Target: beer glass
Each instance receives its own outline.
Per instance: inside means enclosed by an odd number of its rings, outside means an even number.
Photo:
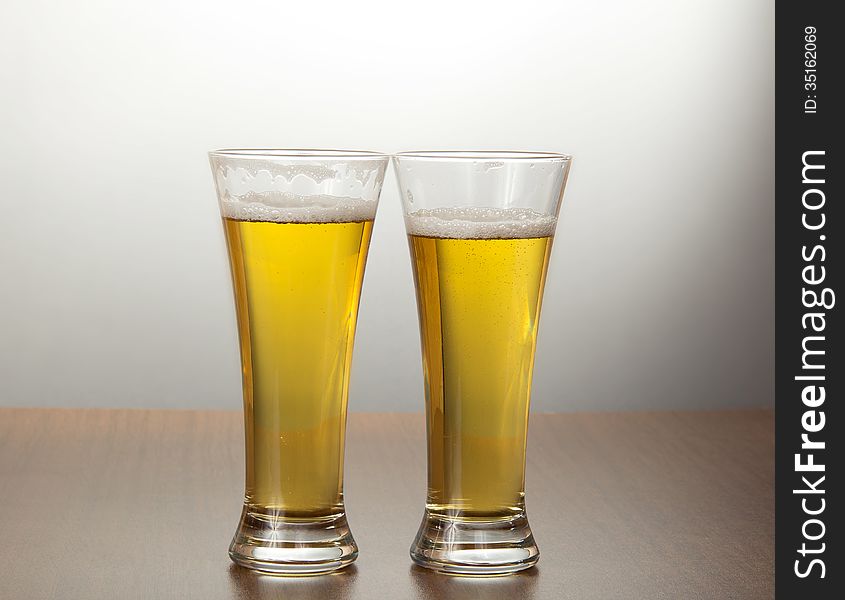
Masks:
[[[358,306],[370,238],[388,156],[370,152],[305,150],[221,150],[209,153],[230,261],[240,343],[244,408],[246,471],[245,496],[241,519],[228,551],[233,562],[258,571],[281,574],[315,574],[342,568],[357,558],[357,547],[347,523],[343,500],[343,461],[349,375]]]
[[[539,316],[549,256],[571,158],[562,154],[510,152],[409,152],[394,156],[410,247],[419,314],[425,388],[427,427],[428,491],[424,519],[411,548],[411,559],[421,566],[448,573],[486,575],[511,573],[530,567],[538,561],[538,551],[527,520],[524,499],[524,473],[530,389]]]

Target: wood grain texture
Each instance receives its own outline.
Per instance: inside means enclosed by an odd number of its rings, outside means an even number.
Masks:
[[[243,477],[242,429],[239,412],[31,409],[0,409],[0,599],[129,599],[139,598],[253,599],[462,599],[771,598],[773,594],[774,499],[773,412],[753,411],[532,415],[527,474],[527,510],[542,555],[538,567],[508,578],[470,579],[437,575],[411,565],[407,552],[422,514],[425,489],[424,424],[422,415],[358,414],[350,415],[346,471],[346,497],[350,523],[362,553],[353,568],[330,576],[293,579],[257,575],[230,564],[226,551],[240,512]]]

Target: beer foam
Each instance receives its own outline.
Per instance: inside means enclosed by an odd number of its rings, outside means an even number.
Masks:
[[[266,192],[264,193],[249,193],[236,198],[226,198],[221,201],[221,212],[223,217],[237,220],[285,223],[310,223],[357,222],[374,219],[377,206],[377,200],[319,195],[302,196],[283,192]]]
[[[547,237],[553,235],[557,219],[555,216],[547,215],[525,208],[501,208],[462,207],[452,208],[422,209],[405,215],[408,232],[413,235],[439,238],[462,239],[505,239]]]

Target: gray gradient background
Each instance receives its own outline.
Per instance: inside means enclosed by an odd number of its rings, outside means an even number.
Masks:
[[[241,400],[235,322],[223,240],[206,152],[219,146],[346,147],[387,151],[429,148],[554,149],[576,154],[548,279],[536,361],[533,409],[543,411],[771,406],[773,394],[774,257],[773,2],[736,0],[464,3],[327,2],[46,2],[11,0],[0,24],[2,218],[0,226],[0,404],[12,406],[239,408]],[[351,410],[414,411],[422,408],[422,378],[412,281],[394,175],[389,173],[382,197],[363,291],[350,394]]]

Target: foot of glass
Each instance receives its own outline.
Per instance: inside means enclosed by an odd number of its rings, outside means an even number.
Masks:
[[[352,536],[343,513],[330,518],[313,521],[306,521],[278,516],[268,511],[257,511],[245,508],[242,515],[240,524],[229,548],[229,557],[238,565],[261,572],[280,575],[314,575],[331,572],[349,565],[357,558],[358,548]]]
[[[539,553],[527,520],[524,515],[505,520],[484,520],[437,516],[427,512],[411,549],[411,558],[417,564],[423,567],[450,574],[475,575],[485,576],[510,574],[529,568],[537,562]]]

